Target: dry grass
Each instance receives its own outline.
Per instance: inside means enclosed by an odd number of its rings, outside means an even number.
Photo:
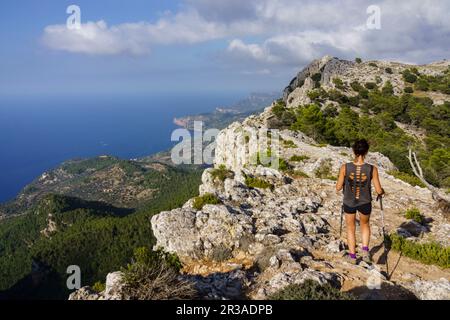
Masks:
[[[175,300],[192,299],[196,297],[197,293],[193,283],[180,279],[178,272],[164,264],[160,264],[152,267],[150,267],[143,265],[135,266],[131,272],[127,272],[124,279],[126,284],[123,293],[128,298],[134,300]]]
[[[139,248],[135,250],[133,262],[124,271],[124,284],[122,292],[126,299],[137,300],[175,300],[192,299],[197,297],[197,292],[193,283],[182,279],[179,272],[181,266],[177,258],[171,254],[167,254],[161,251],[151,251],[145,248]]]

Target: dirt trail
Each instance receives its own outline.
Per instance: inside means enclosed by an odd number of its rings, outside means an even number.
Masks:
[[[344,275],[343,290],[361,294],[367,290],[367,294],[381,294],[383,298],[411,298],[410,294],[394,284],[400,284],[405,287],[420,279],[425,280],[437,280],[441,278],[450,279],[450,270],[431,265],[427,265],[407,257],[393,250],[386,250],[383,243],[380,203],[374,201],[371,219],[372,236],[370,245],[375,268],[381,272],[394,285],[383,285],[381,291],[369,291],[366,286],[367,281],[372,275],[369,271],[361,267],[356,267],[346,262],[341,253],[335,254],[330,254],[318,249],[312,253],[316,259],[322,259],[332,264],[333,268],[329,270],[322,270],[337,272]],[[386,195],[383,201],[384,209],[385,228],[388,234],[394,232],[399,226],[408,221],[404,216],[406,209],[416,207],[428,218],[432,219],[430,229],[435,233],[443,232],[448,235],[448,230],[443,230],[446,224],[443,215],[434,209],[434,204],[430,194],[423,189],[417,189],[387,177],[382,177],[381,182],[386,191]],[[331,226],[331,233],[339,239],[339,207],[335,205],[335,213],[328,220]],[[326,200],[338,204],[341,198],[333,189],[333,184],[329,183],[324,189],[331,197]],[[357,239],[359,246],[361,242],[359,226],[357,226]],[[436,235],[430,234],[424,238],[436,239]],[[345,225],[341,239],[345,242]],[[441,242],[447,243],[448,239],[441,238]]]

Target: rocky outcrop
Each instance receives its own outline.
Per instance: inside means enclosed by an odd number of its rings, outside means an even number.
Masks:
[[[443,278],[437,280],[431,281],[427,281],[419,280],[414,283],[413,289],[417,296],[422,300],[450,300],[450,280]]]
[[[388,81],[392,84],[395,94],[399,94],[403,93],[405,86],[402,76],[402,72],[407,69],[411,68],[411,65],[396,62],[382,61],[370,61],[358,63],[329,56],[325,56],[312,62],[301,71],[297,75],[283,91],[283,99],[288,107],[294,107],[311,103],[307,95],[308,92],[316,87],[315,82],[319,83],[322,88],[329,89],[333,89],[337,87],[333,82],[333,78],[339,78],[346,87],[345,94],[349,96],[353,96],[358,94],[349,88],[350,84],[355,81],[361,84],[369,82],[378,83],[381,87]],[[447,68],[450,64],[449,60],[422,66],[416,66],[420,73],[435,76]],[[445,95],[437,92],[428,92],[426,95],[433,100],[435,104],[442,104],[449,98]],[[388,68],[393,71],[388,73],[385,71]]]
[[[328,56],[323,57],[323,58],[315,60],[303,69],[290,83],[284,90],[283,97],[284,102],[289,106],[296,106],[310,103],[311,102],[307,95],[309,91],[315,88],[315,80],[325,87],[329,87],[332,86],[332,80],[339,75],[345,74],[355,67],[356,63]]]
[[[341,61],[336,58],[330,56],[326,56],[322,58],[315,60],[312,62],[300,72],[296,76],[285,89],[283,92],[283,99],[286,103],[290,94],[295,90],[304,86],[307,79],[310,80],[313,75],[318,74],[322,74],[326,66],[331,63],[336,64],[336,61]]]
[[[122,300],[126,299],[123,293],[123,288],[124,284],[123,279],[123,272],[112,272],[107,275],[106,279],[105,290],[101,292],[95,292],[92,288],[88,287],[84,287],[79,289],[74,292],[69,296],[69,300]]]
[[[394,276],[383,261],[383,225],[387,233],[397,232],[416,241],[435,241],[449,246],[449,225],[445,223],[441,212],[435,209],[430,191],[398,180],[388,173],[396,168],[386,156],[370,152],[366,160],[379,168],[382,184],[388,196],[384,199],[384,221],[376,204],[371,218],[372,228],[372,241],[376,247],[374,266],[363,263],[356,266],[344,260],[345,246],[339,234],[342,197],[335,190],[335,181],[340,167],[350,160],[352,152],[349,148],[318,145],[314,140],[301,133],[288,130],[270,131],[273,105],[259,115],[232,124],[220,132],[216,140],[214,167],[204,171],[199,195],[212,194],[217,198],[216,204],[205,204],[201,209],[195,208],[193,198],[180,208],[159,213],[151,218],[152,229],[157,241],[155,247],[177,254],[183,264],[182,277],[194,282],[202,297],[209,299],[236,299],[245,296],[254,299],[266,299],[279,290],[291,284],[300,284],[309,279],[355,293],[361,298],[387,298],[418,297],[423,299],[448,297],[450,290],[447,282],[437,279],[450,277],[450,272],[430,265],[424,273],[421,263],[390,253],[388,259],[398,258],[398,261],[389,261],[389,265],[397,265]],[[320,84],[325,87],[333,87],[333,77],[338,76],[348,84],[354,79],[361,81],[375,81],[372,77],[379,76],[382,82],[391,81],[397,91],[401,89],[399,70],[405,67],[400,64],[381,62],[375,67],[367,63],[358,64],[327,56],[312,63],[296,76],[283,93],[288,105],[308,103],[307,91],[311,89],[320,74]],[[415,224],[398,213],[414,205],[431,221],[440,221],[424,227]],[[284,167],[261,163],[261,153],[267,153],[268,140],[272,142],[271,156],[279,164],[284,162]],[[229,174],[222,180],[215,178],[214,170],[228,170]],[[388,66],[393,68],[393,74],[385,74],[384,69]],[[273,145],[280,138],[278,147]],[[387,288],[383,294],[377,293]]]
[[[189,202],[182,208],[160,213],[152,218],[153,231],[157,240],[157,247],[161,247],[170,252],[176,252],[181,259],[188,258],[200,259],[213,257],[218,254],[216,250],[228,250],[236,256],[240,251],[255,253],[265,245],[275,245],[282,242],[282,235],[292,232],[301,233],[313,232],[319,229],[324,231],[327,227],[319,220],[313,222],[314,216],[306,219],[306,214],[316,212],[322,201],[321,197],[308,191],[299,183],[284,184],[283,180],[275,176],[269,176],[270,171],[263,171],[272,182],[281,186],[273,191],[261,189],[253,189],[246,186],[238,175],[233,179],[227,179],[223,184],[223,188],[214,191],[222,201],[222,205],[206,205],[199,211],[195,210]],[[208,169],[203,176],[206,181],[210,181],[209,176],[212,169]],[[210,192],[212,187],[201,189]],[[251,248],[247,242],[251,242]]]
[[[243,168],[250,165],[255,165],[256,154],[266,152],[268,148],[268,140],[271,139],[275,131],[271,129],[271,134],[268,134],[269,127],[264,126],[264,122],[259,119],[253,118],[249,118],[242,123],[234,123],[218,134],[214,163],[218,166],[222,164],[231,170],[238,172]],[[282,140],[294,142],[294,147],[286,148],[280,143],[276,152],[280,159],[288,160],[295,155],[301,155],[308,158],[300,163],[292,163],[293,166],[302,170],[309,175],[314,176],[317,169],[323,166],[326,162],[330,161],[331,169],[330,175],[336,175],[341,165],[349,161],[352,152],[351,148],[327,146],[319,146],[310,138],[302,134],[288,130],[283,130],[278,132],[278,137]],[[369,153],[367,161],[379,167],[382,172],[393,171],[395,167],[387,157],[379,153]]]
[[[50,238],[52,234],[56,232],[58,230],[57,223],[53,215],[54,214],[49,213],[47,217],[47,225],[41,232],[42,235],[48,238]]]

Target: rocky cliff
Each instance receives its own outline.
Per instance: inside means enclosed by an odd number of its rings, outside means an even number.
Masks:
[[[214,168],[204,170],[199,196],[215,197],[216,202],[199,207],[195,199],[189,200],[183,207],[155,215],[151,218],[152,229],[157,241],[156,247],[178,255],[184,266],[183,276],[195,281],[203,297],[212,299],[248,297],[254,299],[266,299],[279,290],[291,284],[300,284],[309,278],[322,284],[326,283],[364,299],[401,299],[405,298],[450,299],[450,269],[422,263],[383,247],[382,221],[379,206],[375,204],[372,220],[372,244],[375,263],[372,267],[362,262],[357,266],[350,264],[343,258],[345,254],[344,237],[339,235],[341,195],[335,192],[335,180],[340,166],[351,159],[351,149],[320,144],[301,132],[281,128],[279,135],[281,142],[276,156],[282,165],[276,169],[248,159],[264,150],[256,148],[254,141],[272,140],[273,136],[267,136],[277,102],[258,115],[251,116],[240,123],[233,123],[218,135]],[[446,248],[450,243],[450,225],[427,189],[411,185],[390,175],[396,166],[383,154],[371,152],[366,160],[380,169],[381,182],[386,192],[384,203],[384,221],[387,234],[396,234],[415,243],[435,241]],[[283,98],[288,108],[312,102],[307,93],[315,87],[336,88],[333,80],[337,75],[344,83],[352,81],[392,83],[394,92],[403,92],[405,86],[399,72],[411,66],[387,62],[365,63],[359,64],[330,57],[325,57],[313,62],[298,74],[285,90]],[[406,218],[402,212],[414,206],[428,218],[426,225]],[[418,67],[422,72],[432,74],[439,72],[442,63]],[[443,96],[429,92],[431,99],[438,102]],[[346,96],[355,96],[350,89]],[[449,65],[444,63],[442,69]]]

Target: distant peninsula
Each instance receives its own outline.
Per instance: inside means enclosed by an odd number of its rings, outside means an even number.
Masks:
[[[281,92],[272,92],[270,93],[254,93],[230,106],[226,107],[217,107],[215,111],[210,113],[205,113],[194,115],[189,115],[182,117],[173,119],[174,124],[192,131],[194,121],[202,121],[205,127],[222,129],[231,123],[237,121],[241,121],[250,115],[260,113],[265,108],[271,105],[273,101],[281,97]]]

